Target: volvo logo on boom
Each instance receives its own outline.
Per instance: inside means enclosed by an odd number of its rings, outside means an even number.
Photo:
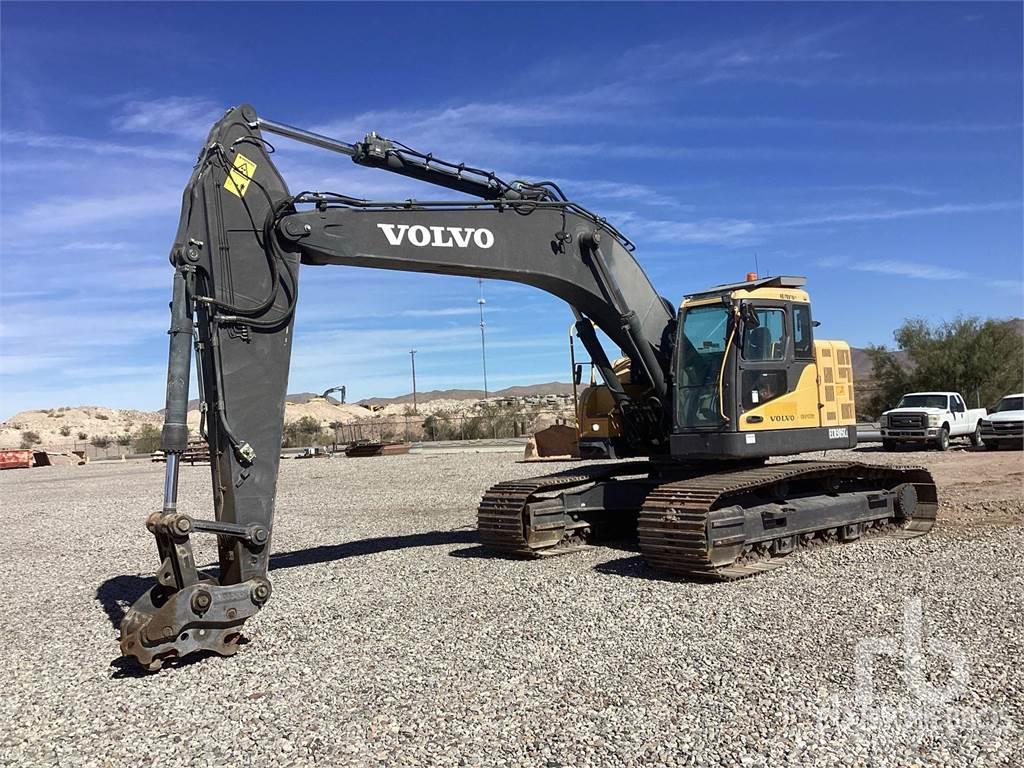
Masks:
[[[400,246],[407,240],[412,246],[453,247],[465,248],[472,244],[482,249],[489,249],[494,245],[495,239],[490,229],[480,228],[452,227],[378,223],[377,226],[383,233],[391,246]]]

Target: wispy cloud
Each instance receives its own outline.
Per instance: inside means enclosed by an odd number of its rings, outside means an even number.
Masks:
[[[417,309],[405,310],[398,313],[400,317],[419,318],[442,317],[450,317],[479,315],[479,307],[441,307],[434,309]],[[487,305],[486,310],[487,314],[503,311],[501,307],[491,305]]]
[[[55,149],[89,153],[102,156],[113,155],[124,155],[142,159],[182,160],[184,148],[171,148],[98,140],[75,136],[17,131],[7,131],[0,134],[0,140],[5,144],[20,145],[35,149]]]
[[[1021,131],[1021,122],[978,122],[943,120],[928,122],[893,119],[887,120],[867,119],[854,117],[840,119],[811,116],[790,116],[755,114],[733,114],[728,115],[693,115],[661,121],[663,125],[672,125],[682,128],[710,128],[737,127],[748,128],[752,126],[764,128],[793,129],[821,129],[832,131],[884,132],[916,134],[937,133],[991,133],[1013,131]]]
[[[960,280],[968,278],[969,274],[961,270],[921,263],[895,260],[881,260],[856,262],[849,265],[850,270],[902,276],[918,279],[933,280]]]
[[[910,208],[850,210],[781,220],[761,219],[715,218],[669,220],[645,217],[628,211],[610,212],[609,218],[613,223],[627,227],[638,242],[649,242],[691,244],[749,245],[764,241],[774,230],[793,229],[831,224],[850,224],[875,221],[885,221],[928,216],[960,215],[1020,210],[1022,203],[1017,201],[997,201],[999,202],[948,204]]]
[[[768,29],[760,33],[730,40],[714,42],[695,48],[690,41],[658,42],[636,47],[623,53],[618,64],[624,78],[636,77],[635,73],[642,73],[641,79],[705,85],[726,81],[773,82],[804,85],[819,81],[828,64],[844,57],[844,52],[836,49],[834,39],[840,27],[829,27],[816,30],[799,32],[774,29]]]
[[[623,224],[628,225],[638,241],[660,243],[741,245],[757,242],[759,225],[753,221],[738,219],[713,218],[683,221],[679,221],[623,216]]]
[[[959,204],[949,203],[937,205],[910,208],[852,211],[804,217],[776,222],[774,226],[789,227],[839,223],[849,223],[900,219],[925,216],[984,213],[1022,209],[1022,201],[996,201],[983,203],[965,203]]]
[[[149,100],[129,100],[111,122],[113,129],[120,132],[159,134],[192,138],[204,136],[212,124],[224,114],[224,107],[207,98],[172,96]]]
[[[181,190],[167,185],[165,189],[105,196],[49,198],[29,206],[15,215],[4,212],[4,239],[17,240],[20,236],[54,232],[79,231],[85,227],[112,220],[125,221],[132,217],[138,218],[161,215],[170,218],[176,215],[180,207]]]

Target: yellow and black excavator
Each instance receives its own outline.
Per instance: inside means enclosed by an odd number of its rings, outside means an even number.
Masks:
[[[822,460],[767,463],[770,458],[856,445],[852,374],[847,344],[816,339],[809,298],[799,277],[756,278],[693,293],[677,308],[656,292],[633,255],[633,244],[607,221],[570,200],[554,182],[506,181],[491,172],[439,159],[373,133],[354,145],[259,117],[250,105],[229,109],[210,131],[184,193],[181,219],[170,257],[173,273],[167,398],[162,443],[167,460],[162,508],[147,519],[161,558],[156,584],[131,607],[121,626],[121,651],[152,670],[171,658],[206,650],[229,656],[238,649],[241,627],[272,595],[267,574],[299,265],[342,265],[509,280],[537,287],[565,300],[576,318],[575,329],[603,383],[585,393],[580,411],[584,454],[629,460],[584,464],[565,472],[496,484],[485,492],[477,509],[481,543],[509,556],[535,557],[569,552],[602,538],[635,531],[641,553],[652,567],[671,576],[719,580],[739,578],[774,567],[796,548],[814,542],[851,541],[871,532],[913,537],[931,529],[937,506],[936,486],[925,469]],[[392,172],[461,193],[448,200],[370,201],[330,192],[290,193],[272,161],[268,132],[346,155],[361,166]],[[201,431],[210,448],[215,519],[198,519],[177,508],[178,467],[189,438],[186,417],[193,351],[203,415]],[[190,539],[199,533],[217,536],[220,568],[216,577],[198,572]],[[623,359],[610,363],[596,329],[623,351]]]

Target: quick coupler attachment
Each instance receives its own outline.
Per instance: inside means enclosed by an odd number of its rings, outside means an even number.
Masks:
[[[166,662],[204,651],[230,657],[237,651],[242,623],[258,612],[271,596],[271,583],[262,576],[235,584],[223,585],[213,579],[200,577],[193,563],[189,536],[193,531],[206,530],[247,540],[258,546],[267,541],[270,532],[258,525],[233,532],[222,530],[236,527],[229,524],[193,520],[186,515],[174,513],[153,513],[146,525],[155,534],[163,560],[157,574],[157,583],[134,603],[121,623],[120,647],[123,656],[133,658],[148,671],[158,671]]]

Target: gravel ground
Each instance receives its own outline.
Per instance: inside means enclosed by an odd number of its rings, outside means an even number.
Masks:
[[[13,471],[0,474],[0,570],[5,647],[2,671],[0,762],[5,765],[512,765],[516,766],[731,765],[1024,765],[1024,676],[1017,662],[1022,652],[1024,471],[1021,453],[886,454],[868,450],[854,454],[862,460],[928,464],[935,473],[944,497],[937,526],[930,536],[912,541],[875,540],[796,554],[786,567],[742,582],[714,585],[658,580],[629,549],[602,547],[533,563],[490,558],[474,543],[474,509],[481,491],[498,480],[559,470],[559,464],[523,465],[508,454],[412,455],[371,459],[283,462],[273,563],[274,599],[244,627],[250,641],[234,659],[207,658],[143,677],[118,660],[115,627],[128,603],[148,586],[157,558],[143,519],[159,502],[163,467],[139,463]],[[197,516],[209,517],[207,470],[185,467],[181,506]],[[208,541],[199,562],[214,559]]]

